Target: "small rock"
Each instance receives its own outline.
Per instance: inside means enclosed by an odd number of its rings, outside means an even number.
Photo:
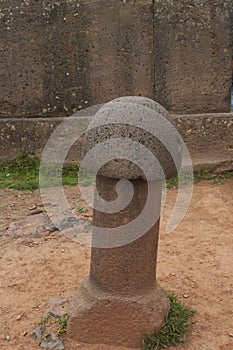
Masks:
[[[23,337],[25,337],[28,333],[29,332],[25,331],[23,333]]]
[[[18,321],[22,319],[23,315],[24,314],[21,314],[17,316],[16,319]]]
[[[188,298],[189,296],[187,294],[183,294],[183,298]]]
[[[40,346],[43,348],[47,349],[45,350],[53,349],[57,350],[61,350],[65,349],[63,344],[61,340],[59,339],[53,339],[55,340],[48,341],[44,340],[41,344]]]
[[[35,209],[31,211],[28,215],[31,215],[29,216],[34,215],[35,215],[43,213],[43,210],[39,209]]]
[[[37,328],[36,328],[30,332],[30,337],[31,337],[36,340],[40,341],[42,337],[45,330],[45,325],[43,325],[41,326]]]
[[[36,207],[38,206],[34,205],[28,208],[30,210],[34,210],[38,208]]]
[[[8,335],[4,338],[8,341],[10,341],[10,336]]]
[[[41,227],[46,231],[50,232],[51,233],[59,230],[58,229],[55,225],[47,224],[46,224]]]
[[[233,333],[229,333],[229,336],[233,338]]]

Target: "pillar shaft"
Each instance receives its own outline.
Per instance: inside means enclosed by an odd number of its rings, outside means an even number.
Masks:
[[[95,235],[95,229],[93,232],[93,244],[91,258],[90,280],[105,291],[123,294],[131,294],[137,292],[144,291],[154,286],[156,278],[156,266],[159,226],[159,217],[148,232],[142,232],[141,237],[128,244],[114,248],[95,248],[95,240],[98,240],[98,234]],[[123,210],[119,212],[111,214],[94,210],[93,226],[108,228],[119,227],[127,224],[139,216],[145,205],[147,198],[148,186],[146,181],[141,178],[136,180],[131,180],[134,190],[134,195],[130,204]],[[111,201],[116,198],[116,185],[119,179],[112,179],[100,176],[97,176],[97,189],[102,198],[106,200]],[[156,208],[160,208],[161,202],[161,183],[154,182],[153,187],[155,196],[154,201],[150,207],[151,213],[146,213],[154,216],[158,214]],[[95,200],[95,207],[97,199],[96,195]]]

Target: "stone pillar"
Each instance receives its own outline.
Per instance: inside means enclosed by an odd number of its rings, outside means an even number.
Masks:
[[[156,280],[156,265],[159,229],[159,221],[161,205],[162,181],[160,170],[156,168],[151,177],[144,179],[148,169],[141,169],[126,158],[114,159],[107,161],[99,168],[97,175],[93,224],[92,252],[91,256],[90,273],[82,282],[79,290],[73,299],[68,316],[68,336],[77,341],[98,344],[104,343],[128,347],[140,347],[143,339],[143,333],[151,334],[160,328],[169,309],[169,302]],[[167,178],[174,176],[177,170],[164,146],[144,130],[125,125],[120,120],[120,125],[111,124],[109,129],[107,125],[97,126],[99,120],[113,120],[118,113],[125,113],[125,123],[127,123],[127,116],[132,116],[132,112],[146,118],[150,115],[158,118],[158,126],[162,119],[171,121],[167,112],[155,102],[145,98],[133,97],[126,97],[115,100],[101,108],[97,115],[97,125],[86,134],[84,142],[84,153],[88,154],[92,148],[108,139],[130,138],[141,142],[155,155],[162,167]],[[119,195],[118,181],[123,179],[129,181],[133,188],[132,200],[122,209],[115,212],[107,212],[100,209],[103,198],[110,205]],[[128,225],[141,215],[146,206],[146,212],[139,222],[132,226]],[[121,189],[122,202],[128,194],[124,182]],[[98,163],[93,157],[93,163],[87,163],[89,170],[95,170]],[[120,240],[114,229],[120,227]],[[145,230],[145,222],[153,223]],[[148,195],[152,199],[147,209]],[[101,236],[101,230],[106,230],[106,236]],[[124,237],[124,227],[128,228]],[[176,135],[173,142],[177,142]],[[178,144],[178,158],[180,157]],[[141,234],[136,233],[139,229]],[[143,153],[137,156],[142,157]]]

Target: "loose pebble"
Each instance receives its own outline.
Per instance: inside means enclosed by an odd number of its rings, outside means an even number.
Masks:
[[[34,210],[38,208],[36,207],[38,206],[34,205],[28,208],[30,210]]]
[[[22,319],[23,315],[24,314],[21,314],[17,316],[16,319],[18,321]]]

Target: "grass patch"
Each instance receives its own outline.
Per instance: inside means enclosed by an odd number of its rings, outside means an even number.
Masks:
[[[29,157],[24,151],[20,151],[18,156],[18,160],[5,163],[0,166],[0,187],[6,187],[15,189],[26,190],[32,191],[38,188],[39,178],[39,170],[40,162],[39,158],[35,157]]]
[[[38,340],[38,344],[41,345],[43,341],[48,342],[52,340],[60,339],[61,340],[63,334],[66,333],[67,325],[67,313],[66,313],[61,316],[60,317],[53,314],[48,313],[44,315],[43,315],[40,320],[39,325],[43,326],[43,329],[36,333],[35,339]],[[37,329],[35,331],[39,329],[37,327]]]
[[[166,317],[164,323],[160,331],[150,336],[145,334],[144,339],[144,344],[141,350],[153,350],[166,349],[172,346],[177,346],[178,344],[187,342],[188,338],[188,334],[191,328],[191,324],[190,319],[194,312],[192,309],[188,308],[183,304],[177,301],[176,297],[167,292],[164,292],[170,301],[171,304],[169,313]]]
[[[25,190],[31,192],[39,188],[40,159],[38,157],[32,156],[27,155],[24,151],[20,151],[17,160],[8,162],[0,165],[0,188],[9,188],[17,190]],[[79,168],[78,164],[65,164],[62,170],[62,181],[63,185],[76,185],[78,181],[78,172]],[[48,182],[43,185],[47,185],[53,186],[58,185],[54,172],[56,171],[56,166],[50,164],[46,170],[48,173]]]
[[[77,207],[78,212],[80,213],[84,213],[85,212],[85,208],[83,207]]]
[[[11,188],[17,190],[25,190],[31,192],[39,188],[40,159],[37,157],[28,155],[25,151],[20,151],[17,160],[8,162],[0,165],[0,188]],[[95,183],[95,175],[88,172],[83,169],[80,169],[78,164],[73,163],[71,164],[64,164],[62,171],[62,185],[77,185],[79,176],[79,184],[86,186]],[[233,177],[233,171],[225,172],[221,174],[213,174],[202,168],[201,170],[195,171],[193,175],[194,182],[198,182],[202,180],[210,180],[215,185],[223,184],[226,180]],[[58,171],[60,171],[58,164],[49,164],[45,168],[44,166],[43,187],[55,186],[59,184],[57,180]],[[191,174],[181,173],[179,177],[181,185],[189,184],[192,180]],[[167,188],[173,188],[178,186],[178,176],[167,181],[166,184]]]
[[[196,183],[197,183],[204,180],[212,181],[210,182],[214,185],[224,184],[226,180],[232,178],[233,176],[233,171],[226,171],[220,174],[215,174],[210,172],[205,169],[201,169],[193,172],[193,179],[190,174],[184,173],[180,173],[179,180],[180,180],[180,184],[183,185],[188,184],[192,182],[192,180]],[[169,189],[177,187],[179,182],[178,181],[178,177],[174,177],[166,181],[166,187]]]
[[[59,318],[58,323],[58,327],[56,331],[56,336],[58,337],[65,333],[66,333],[67,325],[67,314],[65,314]]]
[[[49,320],[51,316],[50,314],[45,314],[45,315],[41,317],[41,319],[39,323],[41,325],[46,325]]]

